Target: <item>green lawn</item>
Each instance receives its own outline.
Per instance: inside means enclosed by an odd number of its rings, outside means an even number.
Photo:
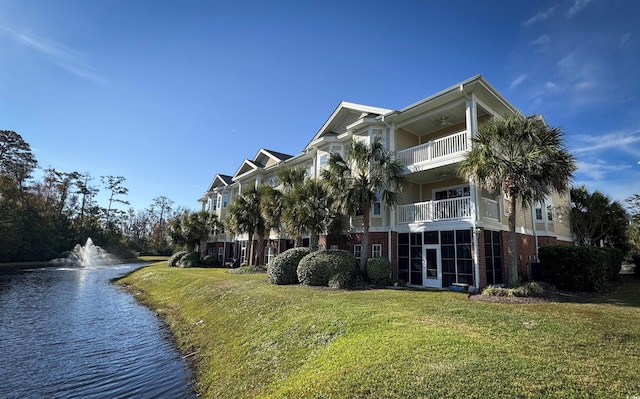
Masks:
[[[230,275],[223,269],[190,269],[168,268],[164,262],[143,268],[121,280],[144,302],[163,316],[174,333],[179,347],[196,365],[195,376],[199,392],[206,398],[423,398],[429,397],[486,398],[542,397],[557,398],[623,398],[640,394],[640,279],[627,278],[619,289],[591,303],[500,304],[470,301],[465,294],[443,291],[380,290],[343,291],[295,286],[275,286],[268,283],[265,274]]]

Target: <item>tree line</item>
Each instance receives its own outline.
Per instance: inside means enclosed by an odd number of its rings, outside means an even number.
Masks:
[[[168,229],[170,220],[188,212],[182,208],[176,208],[173,201],[164,196],[157,196],[146,209],[136,210],[130,206],[127,210],[118,209],[117,205],[129,205],[127,199],[128,189],[125,185],[126,178],[122,176],[100,176],[99,181],[87,172],[64,172],[51,167],[45,168],[40,179],[32,177],[38,167],[38,163],[29,145],[18,133],[8,130],[0,130],[0,262],[40,261],[52,259],[69,250],[77,243],[83,243],[89,236],[98,245],[119,257],[127,258],[140,254],[170,254],[173,250]],[[98,203],[98,193],[102,190],[107,193],[107,201],[103,204]]]

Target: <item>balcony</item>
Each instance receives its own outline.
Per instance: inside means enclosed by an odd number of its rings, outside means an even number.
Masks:
[[[451,199],[430,201],[398,206],[398,223],[402,224],[462,219],[467,218],[471,218],[473,214],[470,197],[464,197]]]
[[[406,169],[412,173],[432,168],[459,161],[458,156],[464,153],[468,148],[468,135],[466,130],[437,139],[415,147],[408,148],[397,153],[397,158]]]

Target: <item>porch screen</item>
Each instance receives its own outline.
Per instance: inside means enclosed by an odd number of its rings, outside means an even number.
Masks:
[[[455,282],[460,283],[473,284],[473,266],[471,246],[471,230],[457,230],[455,231],[441,231],[441,248],[443,287],[448,287]]]

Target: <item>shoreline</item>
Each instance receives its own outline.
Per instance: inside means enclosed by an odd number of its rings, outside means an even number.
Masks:
[[[0,262],[0,271],[19,270],[38,268],[58,267],[62,265],[54,263],[53,260],[44,260],[40,261],[18,262]],[[122,259],[118,259],[117,264],[132,263],[147,263],[167,260],[169,258],[165,256],[143,256],[138,258]]]

